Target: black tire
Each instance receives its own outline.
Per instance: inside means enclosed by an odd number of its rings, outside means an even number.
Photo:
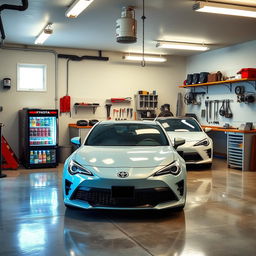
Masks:
[[[78,207],[71,206],[67,204],[64,203],[65,207],[68,209],[78,209]]]
[[[174,208],[173,210],[176,212],[180,212],[183,211],[183,210],[185,206],[185,204]]]
[[[209,169],[213,168],[212,167],[212,163],[207,163],[209,164],[204,164],[203,167]]]

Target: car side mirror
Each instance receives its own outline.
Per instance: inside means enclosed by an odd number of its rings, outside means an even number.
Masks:
[[[206,127],[205,126],[204,130],[207,134],[209,132],[212,131],[212,128]]]
[[[76,145],[81,146],[81,138],[79,137],[74,137],[71,139],[71,143],[75,144]]]
[[[174,138],[174,148],[176,149],[180,146],[184,144],[185,144],[185,139],[179,138]]]

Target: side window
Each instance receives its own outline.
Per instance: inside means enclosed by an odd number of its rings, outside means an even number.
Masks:
[[[17,64],[17,91],[46,91],[46,65],[42,64]]]

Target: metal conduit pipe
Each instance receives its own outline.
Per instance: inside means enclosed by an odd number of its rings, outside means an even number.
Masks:
[[[55,58],[55,93],[54,97],[55,103],[55,107],[57,110],[58,106],[58,72],[58,53],[55,51],[54,50],[42,49],[26,48],[14,47],[0,46],[0,49],[6,50],[23,51],[34,52],[49,53],[53,54]]]
[[[14,10],[23,11],[27,9],[28,7],[28,0],[20,0],[22,1],[22,5],[21,6],[17,5],[14,5],[4,4],[0,6],[0,11],[4,10],[5,9]]]
[[[0,13],[0,27],[1,37],[2,41],[6,38],[6,37],[3,25],[1,15]],[[2,44],[2,42],[0,43]]]
[[[22,0],[22,5],[18,6],[20,5],[14,5],[4,4],[0,6],[0,28],[2,42],[6,37],[2,21],[1,16],[1,11],[7,9],[11,10],[24,11],[28,8],[28,0]]]

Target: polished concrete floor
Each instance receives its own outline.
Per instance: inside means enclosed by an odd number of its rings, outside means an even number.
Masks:
[[[129,212],[66,210],[62,203],[61,186],[61,167],[50,170],[31,170],[7,171],[8,177],[0,180],[0,255],[10,256],[15,255],[66,255],[75,256],[79,255],[94,256],[122,255],[145,256],[149,255],[168,256],[239,256],[243,255],[250,256],[256,256],[256,172],[242,172],[238,170],[227,169],[225,161],[216,159],[211,170],[193,169],[188,170],[188,193],[187,204],[182,214],[170,211],[164,212]]]

